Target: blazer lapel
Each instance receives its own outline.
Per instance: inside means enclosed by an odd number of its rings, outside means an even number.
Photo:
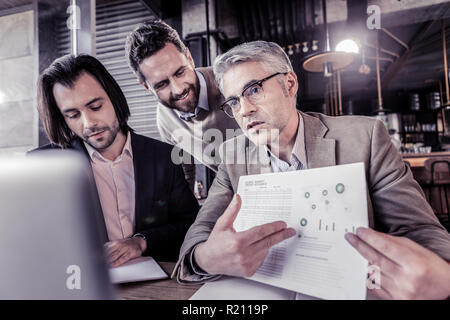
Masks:
[[[335,143],[335,139],[326,139],[324,136],[328,130],[321,120],[315,117],[300,112],[304,120],[305,140],[305,144],[307,156],[308,168],[317,168],[336,165]]]
[[[154,192],[154,185],[155,173],[154,171],[156,167],[155,162],[155,150],[149,149],[145,150],[145,147],[140,139],[140,137],[132,132],[131,135],[131,143],[133,155],[135,190],[135,220],[136,230],[138,230],[145,215],[145,211],[150,208],[145,208],[145,204],[151,203]]]

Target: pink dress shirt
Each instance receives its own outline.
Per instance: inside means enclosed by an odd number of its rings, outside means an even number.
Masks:
[[[135,187],[134,172],[133,155],[131,147],[131,138],[130,133],[128,133],[126,142],[121,154],[113,161],[106,159],[97,151],[85,142],[85,145],[90,157],[94,176],[100,200],[107,231],[108,235],[110,241],[122,239],[130,237],[134,234],[135,222]]]

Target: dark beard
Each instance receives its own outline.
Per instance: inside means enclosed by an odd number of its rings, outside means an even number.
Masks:
[[[188,88],[182,94],[177,97],[175,97],[171,96],[169,102],[163,101],[161,101],[162,104],[171,109],[173,109],[177,110],[181,112],[194,112],[194,111],[198,104],[200,87],[198,85],[197,89],[193,84],[190,84]],[[193,98],[182,106],[178,104],[177,105],[178,98],[183,96],[190,91],[194,92],[193,93]]]
[[[110,127],[95,128],[95,130],[90,130],[90,132],[105,131],[105,137],[102,139],[109,139],[107,140],[96,141],[93,143],[89,142],[89,138],[86,134],[84,140],[92,147],[97,150],[102,150],[106,149],[111,146],[111,145],[115,140],[120,129],[120,126],[117,125],[117,127],[110,128]],[[95,144],[102,144],[101,148],[97,145],[93,145]],[[110,135],[107,135],[109,131]]]

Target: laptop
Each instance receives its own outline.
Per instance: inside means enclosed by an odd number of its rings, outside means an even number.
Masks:
[[[74,151],[41,151],[35,155],[23,158],[8,158],[0,159],[0,299],[115,299],[115,291],[109,277],[106,257],[101,239],[92,194],[89,183],[93,181],[89,175],[89,166],[85,159]]]

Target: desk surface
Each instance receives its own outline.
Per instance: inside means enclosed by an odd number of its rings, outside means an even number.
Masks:
[[[403,153],[402,156],[405,161],[409,162],[410,166],[413,167],[424,167],[425,161],[430,158],[437,157],[449,157],[450,159],[450,152],[431,152],[433,153],[423,154],[413,154]]]
[[[169,279],[150,281],[122,284],[118,285],[118,298],[122,300],[187,300],[204,284],[180,284],[174,279]],[[158,262],[164,271],[170,276],[176,263],[174,262]]]

